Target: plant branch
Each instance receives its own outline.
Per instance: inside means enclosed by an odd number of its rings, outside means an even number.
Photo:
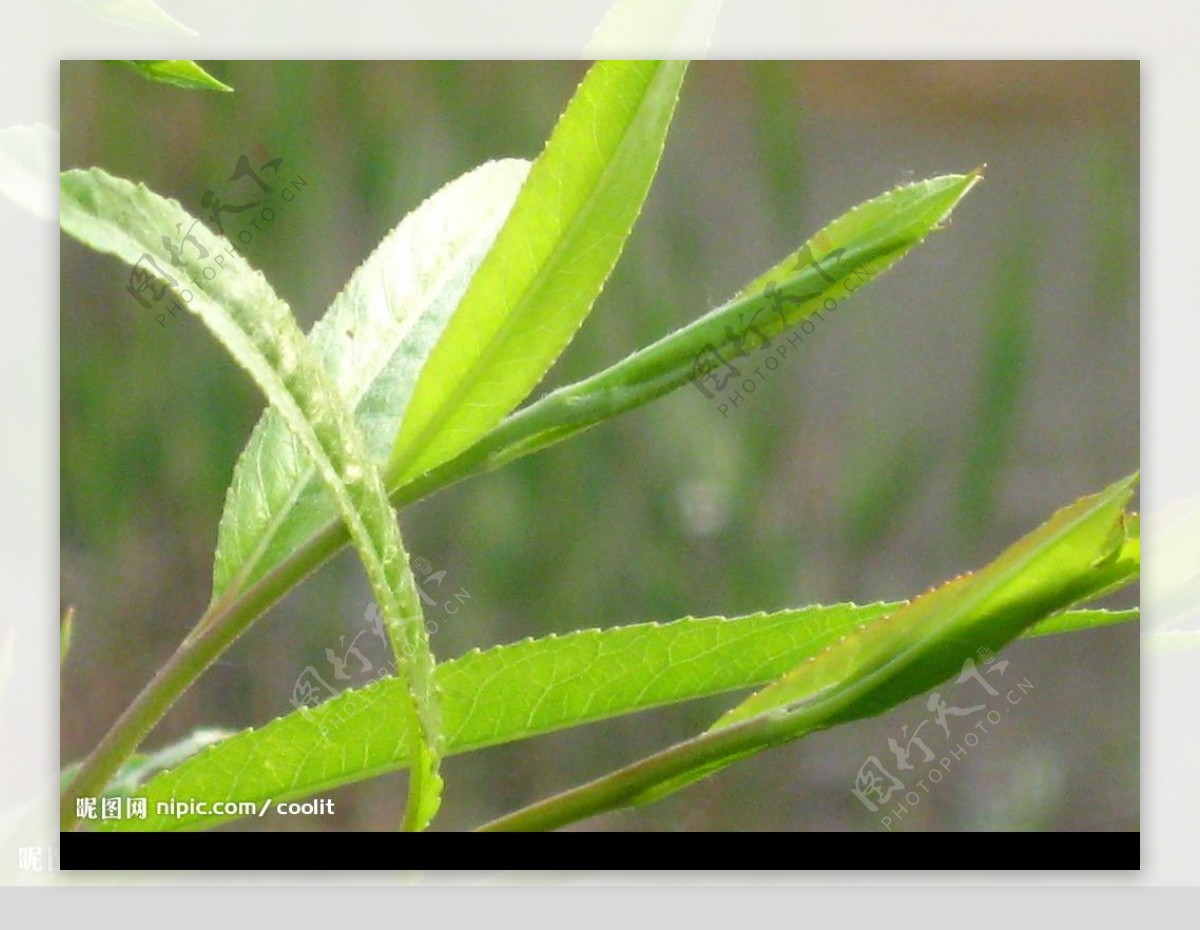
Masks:
[[[220,625],[204,626],[203,619],[195,630],[182,642],[170,658],[156,673],[84,761],[63,793],[60,810],[60,830],[67,831],[79,828],[82,822],[76,807],[76,799],[99,796],[123,764],[133,753],[170,707],[243,630]]]
[[[754,328],[766,342],[820,310],[830,292],[849,297],[848,279],[865,268],[873,278],[916,244],[978,180],[978,172],[938,180],[953,182],[958,189],[932,213],[912,216],[899,229],[891,227],[842,249],[835,274],[818,266],[805,246],[727,303],[604,370],[547,395],[508,418],[468,450],[388,493],[392,504],[398,509],[470,476],[484,473],[565,439],[604,420],[658,398],[694,379],[696,362],[703,353],[741,345],[746,340],[745,314],[753,321],[766,309],[773,312]],[[74,823],[74,798],[99,793],[145,736],[207,666],[277,600],[351,541],[346,523],[333,520],[246,589],[229,588],[206,611],[192,633],[88,757],[63,797],[64,823]]]
[[[343,521],[332,521],[251,586],[239,591],[231,588],[209,606],[192,631],[85,760],[64,793],[61,812],[63,830],[71,830],[79,821],[75,809],[75,799],[99,795],[129,756],[195,680],[272,605],[351,541],[349,531]],[[554,443],[607,417],[650,401],[651,397],[625,399],[624,405],[614,408],[612,396],[587,393],[587,387],[598,375],[546,396],[508,419],[477,444],[459,456],[392,492],[391,501],[398,509],[468,477],[488,471]],[[565,427],[569,432],[555,433]]]
[[[528,831],[551,830],[593,816],[656,799],[653,789],[681,780],[697,780],[697,769],[708,774],[743,757],[794,738],[796,726],[791,714],[773,713],[750,719],[740,724],[705,733],[631,764],[593,781],[553,796],[501,817],[477,828],[477,832]]]

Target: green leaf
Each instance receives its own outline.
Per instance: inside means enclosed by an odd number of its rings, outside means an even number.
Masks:
[[[619,256],[655,174],[686,67],[686,62],[599,62],[590,69],[535,163],[505,224],[423,369],[396,441],[387,473],[392,488],[457,455],[485,434],[528,395],[569,342],[591,308]]]
[[[1088,609],[1068,610],[1054,615],[1031,626],[1021,635],[1026,638],[1055,635],[1140,621],[1140,608],[1130,608],[1122,610]]]
[[[213,77],[193,61],[187,60],[125,60],[121,62],[128,65],[149,80],[191,90],[207,90],[233,93],[234,89]]]
[[[716,725],[721,728],[767,712],[784,709],[797,720],[808,719],[821,726],[877,714],[925,691],[959,672],[965,660],[982,648],[996,652],[1033,623],[1066,606],[1094,596],[1111,584],[1106,569],[1121,558],[1127,539],[1125,507],[1137,478],[1133,475],[1062,510],[983,569],[961,577],[922,596],[892,614],[886,623],[871,625],[851,633],[817,657],[800,664],[780,680],[727,713]]]
[[[977,573],[964,575],[904,605],[880,621],[858,625],[722,717],[707,733],[669,748],[591,782],[542,801],[486,825],[485,830],[547,830],[609,810],[653,802],[747,756],[835,724],[877,714],[935,686],[961,670],[967,660],[983,648],[995,652],[1032,625],[1071,604],[1092,598],[1112,584],[1111,566],[1128,555],[1126,503],[1131,496],[1135,475],[1064,508]]]
[[[64,663],[69,652],[72,643],[74,622],[75,608],[69,605],[63,614],[60,623],[60,666]]]
[[[150,778],[159,772],[176,767],[199,752],[217,744],[233,735],[235,731],[211,727],[196,729],[183,739],[150,753],[140,754],[122,769],[120,774],[108,787],[108,792],[129,795],[136,791]]]
[[[825,227],[803,246],[726,305],[604,371],[548,395],[515,414],[462,454],[403,486],[389,488],[398,507],[472,474],[495,468],[568,437],[607,418],[653,400],[695,378],[696,356],[708,350],[723,350],[743,336],[748,321],[774,335],[799,324],[832,301],[835,305],[898,259],[940,223],[979,179],[978,173],[943,177],[902,187],[866,203]],[[276,567],[246,598],[264,607],[337,551],[348,538],[343,526],[331,521],[279,562]]]
[[[353,410],[369,454],[380,467],[386,462],[419,372],[508,213],[529,169],[521,159],[486,163],[442,188],[395,227],[358,269],[309,335],[309,342],[347,405]],[[339,515],[303,446],[274,409],[268,409],[258,423],[235,469],[220,526],[214,569],[213,599],[230,589],[242,590],[284,559]]]
[[[61,177],[61,223],[63,230],[95,249],[118,257],[176,289],[185,308],[196,314],[254,380],[303,445],[336,502],[360,556],[397,654],[408,700],[403,704],[412,721],[411,750],[421,763],[413,767],[406,824],[421,829],[435,810],[441,787],[435,759],[439,729],[432,686],[433,663],[414,582],[379,471],[369,457],[354,420],[284,302],[224,239],[215,235],[174,201],[97,169],[65,171]],[[93,778],[106,785],[110,772],[87,772],[87,764],[70,789],[83,794]],[[64,830],[78,820],[69,796],[64,799]]]
[[[880,621],[903,603],[822,606],[735,618],[684,619],[665,624],[648,623],[525,641],[470,654],[438,665],[435,677],[441,695],[446,754],[460,753],[664,705],[760,685],[774,679],[860,625]],[[295,799],[407,766],[407,723],[396,709],[398,683],[383,679],[235,736],[147,784],[142,792],[152,813],[156,801],[185,796],[244,801]],[[108,830],[205,829],[223,821],[215,819],[161,817],[143,821],[113,822]],[[1078,611],[1059,620],[1062,631],[1136,619],[1136,612]]]
[[[128,759],[105,789],[105,795],[130,795],[151,777],[161,771],[175,767],[198,752],[234,735],[235,731],[216,728],[200,728],[181,740],[150,753],[138,753]],[[60,775],[60,786],[65,789],[79,769],[79,764],[75,763],[63,769]]]
[[[749,284],[729,302],[589,378],[554,391],[509,418],[474,446],[413,484],[425,491],[478,470],[494,468],[560,441],[613,416],[646,403],[691,381],[711,397],[704,383],[718,359],[727,361],[741,352],[775,351],[786,355],[787,341],[773,342],[776,337],[822,313],[835,313],[849,296],[883,273],[947,219],[954,207],[982,179],[978,171],[963,175],[947,175],[903,186],[864,203],[827,225],[787,258]]]

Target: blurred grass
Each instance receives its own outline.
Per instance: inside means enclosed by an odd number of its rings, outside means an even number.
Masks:
[[[1134,468],[1137,458],[1137,67],[1124,62],[700,63],[689,76],[658,179],[618,268],[587,324],[547,379],[547,388],[590,373],[719,303],[834,215],[900,181],[989,162],[988,181],[952,225],[844,308],[727,417],[692,388],[415,506],[402,516],[408,547],[471,597],[455,615],[439,615],[438,654],[550,632],[677,616],[744,613],[818,601],[906,596],[986,559],[1058,506]],[[535,156],[585,67],[579,62],[204,62],[235,94],[195,94],[150,84],[118,66],[65,61],[62,71],[62,168],[97,165],[176,197],[199,217],[206,189],[237,203],[251,182],[228,180],[238,157],[260,144],[310,184],[245,251],[309,326],[381,237],[433,190],[488,157]],[[233,464],[262,406],[252,386],[190,318],[159,325],[123,291],[128,270],[62,241],[62,597],[79,608],[75,645],[63,671],[63,760],[84,753],[183,635],[207,603],[217,522]],[[1137,824],[1136,638],[1104,630],[1089,639],[1020,646],[1020,664],[1044,689],[1009,734],[1068,794],[1004,802],[1012,825]],[[655,809],[601,820],[608,828],[870,829],[848,791],[860,763],[914,715],[911,708],[764,756]],[[353,558],[343,555],[266,616],[182,702],[151,742],[163,742],[197,725],[250,726],[290,710],[291,685],[306,665],[325,668],[324,650],[364,629],[367,589]],[[704,727],[726,702],[703,702],[452,760],[444,828],[464,827]],[[398,791],[392,776],[340,792],[338,823],[296,822],[294,829],[366,828],[392,819]],[[929,828],[956,829],[979,823],[967,802],[997,775],[983,767],[948,784],[947,801],[922,813]],[[1099,743],[1111,747],[1111,778],[1073,778]],[[1089,713],[1107,693],[1130,698]],[[1064,672],[1086,651],[1087,675]]]
[[[979,380],[975,400],[975,421],[962,470],[959,530],[966,536],[975,536],[989,523],[996,505],[998,484],[1004,472],[1020,414],[1027,406],[1025,394],[1030,375],[1030,354],[1035,350],[1032,318],[1036,308],[1038,263],[1045,246],[1042,229],[1033,210],[1018,201],[1005,234],[1006,240],[997,254],[997,268],[986,311],[984,337],[980,346]]]

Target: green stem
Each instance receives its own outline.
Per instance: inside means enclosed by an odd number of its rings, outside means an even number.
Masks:
[[[617,414],[639,407],[689,382],[696,358],[707,348],[721,350],[740,338],[730,327],[748,313],[753,320],[768,304],[764,292],[744,294],[595,375],[551,393],[511,416],[462,454],[390,492],[391,503],[398,509],[472,475],[483,473],[554,444]],[[127,758],[191,683],[273,603],[351,541],[345,522],[333,520],[245,590],[228,590],[208,608],[192,633],[87,758],[63,796],[63,830],[76,824],[74,801],[79,797],[98,795]],[[769,340],[817,310],[821,298],[833,285],[809,265],[794,272],[786,282],[791,301],[787,314],[765,319],[761,327]],[[866,263],[901,252],[914,243],[905,240],[878,242],[847,251],[839,282]]]
[[[596,815],[653,801],[753,753],[799,738],[834,722],[827,716],[834,703],[828,699],[815,701],[797,710],[770,712],[731,726],[710,730],[601,777],[508,814],[477,828],[477,832],[549,831]],[[1024,631],[1023,636],[1034,637],[1091,628],[1097,624],[1082,619],[1097,612],[1082,612],[1077,616],[1070,613],[1056,614]],[[1126,622],[1139,619],[1139,610],[1113,611],[1104,623]]]
[[[243,630],[226,625],[206,625],[203,617],[195,628],[148,683],[84,761],[63,794],[60,811],[60,829],[64,831],[79,829],[81,822],[76,807],[76,799],[100,796],[112,778],[170,707]]]
[[[656,798],[655,789],[681,779],[687,782],[699,779],[698,771],[708,774],[743,757],[796,737],[796,725],[788,714],[767,714],[722,729],[710,731],[652,755],[595,780],[540,801],[477,828],[477,832],[547,831],[603,813],[640,804]]]

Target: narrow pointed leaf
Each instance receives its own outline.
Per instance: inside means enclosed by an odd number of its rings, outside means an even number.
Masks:
[[[1028,638],[1061,634],[1101,628],[1128,623],[1138,623],[1142,614],[1139,608],[1128,608],[1119,610],[1099,609],[1079,609],[1063,611],[1035,624],[1023,633],[1021,637]]]
[[[883,712],[906,699],[929,690],[958,672],[983,647],[994,652],[1035,624],[1071,604],[1092,598],[1112,585],[1111,566],[1129,554],[1127,531],[1130,521],[1124,507],[1132,494],[1136,474],[1065,508],[977,573],[964,575],[904,605],[878,622],[862,624],[794,667],[785,676],[728,712],[707,732],[588,783],[539,802],[484,826],[485,830],[547,830],[607,811],[656,801],[750,755],[832,725]]]
[[[513,159],[486,163],[440,189],[393,229],[354,274],[308,337],[322,367],[329,373],[346,404],[353,410],[371,459],[382,467],[386,462],[418,374],[509,211],[528,170],[528,162]],[[230,586],[240,590],[258,579],[339,515],[305,449],[274,408],[265,411],[236,465],[220,526],[214,568],[213,598],[223,595]]]
[[[1035,622],[1068,605],[1093,596],[1111,584],[1106,570],[1126,552],[1127,528],[1125,505],[1133,494],[1134,476],[1065,508],[980,571],[963,576],[920,597],[891,615],[886,623],[865,625],[729,712],[717,724],[727,726],[765,712],[785,708],[794,715],[810,704],[822,725],[877,714],[948,679],[981,649],[997,651]]]
[[[441,792],[436,763],[437,719],[432,684],[432,661],[414,583],[382,481],[349,412],[284,302],[226,241],[207,229],[176,202],[98,169],[65,171],[61,178],[61,228],[90,247],[117,257],[175,289],[184,306],[199,317],[240,365],[247,371],[304,446],[330,492],[357,548],[407,678],[404,707],[413,721],[410,749],[421,764],[415,765],[406,822],[419,828],[431,816]],[[86,762],[63,802],[64,830],[78,821],[72,799],[102,789],[113,772],[89,771]]]
[[[224,92],[233,92],[233,88],[216,79],[193,61],[187,60],[127,60],[123,61],[148,80],[167,84],[189,90],[206,90]]]
[[[655,174],[686,67],[684,62],[604,61],[591,67],[537,160],[493,248],[481,265],[423,370],[396,441],[388,471],[388,486],[395,487],[453,457],[484,435],[529,394],[569,342],[591,308],[621,252]]]
[[[898,188],[864,204],[826,226],[799,249],[745,288],[732,301],[598,374],[554,392],[512,416],[465,452],[409,483],[389,486],[394,501],[401,506],[474,473],[492,469],[569,437],[605,419],[648,402],[697,378],[697,358],[708,358],[712,351],[727,352],[733,343],[742,341],[749,326],[769,340],[832,304],[836,305],[899,259],[948,216],[957,203],[980,180],[977,173],[941,177]],[[266,586],[274,593],[285,589],[345,545],[346,529],[330,521],[281,562],[282,549],[250,568],[251,579],[265,572],[268,564],[278,565]],[[299,540],[303,532],[288,533],[289,543]],[[218,588],[229,580],[227,572],[218,578]],[[253,481],[255,472],[243,468],[244,476]],[[313,522],[305,517],[302,522],[305,529]]]
[[[465,752],[664,705],[762,685],[864,623],[881,622],[902,603],[819,606],[730,619],[718,617],[586,631],[505,645],[439,664],[436,672],[447,754]],[[363,688],[348,691],[315,708],[294,712],[257,729],[240,733],[176,769],[153,778],[141,792],[153,812],[155,801],[184,796],[257,802],[298,798],[407,766],[407,721],[396,709],[398,683],[386,678]],[[1075,611],[1050,620],[1064,631],[1137,619],[1135,612]],[[221,821],[196,817],[112,822],[110,830],[206,829]]]
[[[836,313],[846,299],[887,270],[945,221],[960,200],[980,181],[982,175],[975,173],[942,176],[898,188],[866,202],[824,227],[799,249],[748,285],[727,303],[594,376],[552,392],[511,417],[460,456],[424,476],[418,483],[423,491],[479,470],[491,469],[558,442],[615,415],[644,404],[690,382],[711,397],[704,384],[717,361],[730,362],[742,352],[789,351],[786,339],[773,340],[815,315]]]

